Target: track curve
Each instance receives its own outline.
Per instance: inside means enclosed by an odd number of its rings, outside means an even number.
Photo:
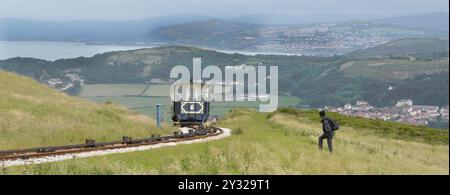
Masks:
[[[163,136],[153,135],[149,138],[145,139],[133,140],[128,137],[123,137],[122,141],[99,143],[88,143],[76,145],[57,146],[36,148],[24,149],[18,150],[0,151],[0,167],[5,167],[18,165],[35,164],[58,161],[76,158],[80,158],[103,155],[117,153],[121,153],[146,150],[163,147],[202,142],[207,141],[225,138],[231,135],[231,129],[210,127],[208,128],[197,128],[185,129],[180,132],[176,132],[172,135]]]

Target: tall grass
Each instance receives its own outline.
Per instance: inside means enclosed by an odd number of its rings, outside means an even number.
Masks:
[[[320,151],[317,147],[317,137],[321,132],[320,122],[301,115],[278,112],[270,115],[246,109],[235,109],[227,114],[217,125],[235,130],[240,129],[240,133],[234,134],[228,138],[211,142],[163,148],[153,150],[80,159],[45,164],[14,167],[0,169],[2,174],[449,174],[449,144],[431,144],[418,141],[395,139],[384,137],[380,134],[366,133],[372,130],[362,131],[347,125],[342,125],[342,129],[335,133],[335,153],[329,154],[326,150]]]
[[[373,134],[388,138],[427,143],[432,144],[449,144],[449,131],[444,130],[440,129],[435,129],[424,126],[415,126],[409,125],[393,122],[371,119],[366,119],[358,117],[353,117],[341,115],[337,113],[328,113],[328,115],[338,121],[340,125],[351,127],[369,134]],[[272,115],[279,113],[285,113],[297,116],[298,117],[307,118],[312,121],[320,121],[319,116],[317,111],[311,110],[302,110],[302,111],[290,108],[282,108],[271,114]]]
[[[120,140],[123,135],[135,137],[147,137],[152,133],[163,133],[167,131],[163,130],[156,130],[154,121],[146,117],[111,103],[99,105],[65,95],[27,78],[10,73],[0,71],[0,150],[67,144],[82,143],[88,138],[103,141]]]

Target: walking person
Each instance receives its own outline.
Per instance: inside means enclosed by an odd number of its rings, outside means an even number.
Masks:
[[[319,114],[321,120],[323,133],[321,134],[323,135],[319,136],[318,141],[319,149],[322,150],[323,146],[323,140],[326,139],[327,141],[328,149],[331,154],[333,151],[333,143],[334,131],[338,130],[339,128],[338,123],[332,119],[326,116],[326,115],[325,111],[320,111]]]

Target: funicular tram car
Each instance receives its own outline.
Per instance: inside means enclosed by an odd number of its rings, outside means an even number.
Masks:
[[[171,98],[171,113],[172,119],[174,124],[184,127],[189,126],[202,126],[206,123],[210,113],[210,93],[211,89],[210,85],[206,84],[202,82],[196,83],[191,80],[190,82],[182,83],[175,84],[171,86],[170,92]]]

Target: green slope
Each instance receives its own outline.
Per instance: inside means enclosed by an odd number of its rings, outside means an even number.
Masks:
[[[154,123],[151,119],[115,105],[109,104],[97,105],[84,100],[78,99],[56,91],[36,82],[31,79],[11,73],[0,71],[0,150],[30,147],[82,143],[88,138],[96,139],[98,141],[103,141],[120,140],[122,135],[128,135],[134,137],[141,137],[148,136],[152,133],[156,133]]]
[[[213,19],[213,20],[185,23],[164,27],[151,31],[148,36],[152,39],[155,40],[173,43],[179,43],[196,45],[201,46],[208,46],[216,48],[233,49],[246,49],[258,44],[259,34],[262,29],[262,25],[247,23],[236,22]],[[254,39],[249,40],[244,37],[254,37]]]
[[[362,50],[355,51],[348,54],[348,55],[359,58],[366,57],[386,56],[393,55],[420,54],[430,54],[442,52],[447,52],[448,54],[449,48],[449,40],[443,40],[435,38],[404,38],[406,39],[401,39],[394,41],[389,42],[378,46]]]
[[[448,131],[441,131],[434,129],[421,128],[426,132],[434,136],[429,139],[422,139],[424,134],[416,134],[413,127],[391,123],[380,123],[363,119],[352,120],[352,118],[339,119],[344,121],[335,137],[335,152],[331,155],[326,151],[318,151],[317,146],[317,137],[321,132],[320,124],[316,119],[317,113],[286,110],[270,114],[265,114],[250,110],[238,109],[229,113],[216,126],[228,127],[233,129],[232,136],[224,139],[211,142],[177,146],[137,152],[71,160],[46,164],[5,168],[1,170],[3,174],[173,174],[445,174],[449,174],[449,158]],[[381,133],[384,130],[392,131],[398,135],[394,137]],[[404,135],[398,131],[411,132]],[[440,141],[447,137],[447,143]]]

